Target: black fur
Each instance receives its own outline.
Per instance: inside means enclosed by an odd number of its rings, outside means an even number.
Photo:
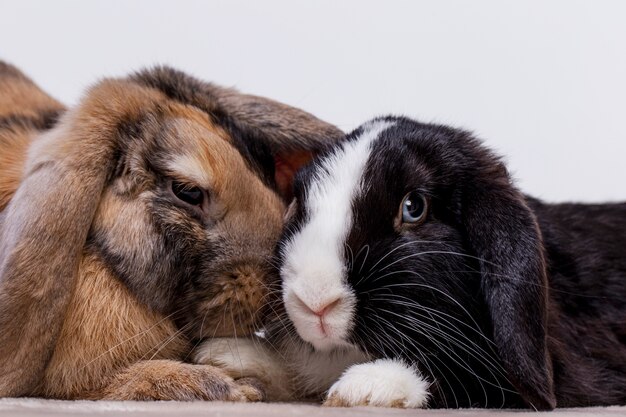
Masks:
[[[560,407],[626,404],[626,203],[593,205],[547,204],[522,194],[512,183],[503,162],[467,132],[438,125],[420,123],[404,118],[388,117],[393,125],[382,132],[376,141],[363,179],[365,192],[353,204],[354,225],[347,239],[348,279],[357,297],[357,317],[351,340],[376,357],[400,357],[419,366],[420,370],[433,381],[431,407],[531,407],[539,410]],[[430,200],[428,219],[418,226],[395,224],[404,195],[418,189]],[[308,179],[320,165],[312,165],[300,173],[295,186],[297,201],[303,201]],[[306,217],[304,208],[299,206],[284,236],[290,237]],[[359,128],[345,140],[358,138]]]

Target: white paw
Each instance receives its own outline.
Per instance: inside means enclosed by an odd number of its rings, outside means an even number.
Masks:
[[[259,379],[266,384],[268,400],[275,401],[292,399],[293,394],[289,388],[292,384],[287,369],[277,356],[265,346],[263,341],[257,338],[217,338],[205,342],[196,349],[193,355],[193,362],[201,364],[208,364],[218,367],[235,379],[251,377]]]
[[[347,407],[367,405],[383,407],[418,408],[425,406],[429,395],[428,391],[429,383],[413,368],[398,360],[380,359],[375,361],[362,364],[354,365],[347,369],[337,382],[333,384],[329,391],[324,405]]]
[[[263,373],[265,350],[260,341],[247,338],[216,338],[205,342],[196,349],[193,356],[193,361],[197,363],[213,365],[221,368],[234,378],[251,377],[259,377],[259,373]]]

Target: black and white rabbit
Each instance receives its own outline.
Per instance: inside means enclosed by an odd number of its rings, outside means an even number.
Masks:
[[[244,374],[259,376],[277,386],[274,396],[326,395],[326,404],[416,407],[529,407],[537,409],[560,407],[626,404],[626,204],[547,204],[523,194],[514,186],[502,161],[467,132],[440,125],[425,124],[401,117],[384,117],[366,123],[347,136],[345,140],[300,173],[295,186],[295,199],[279,249],[282,301],[273,306],[267,330],[267,343],[278,350],[280,358],[262,357],[257,349],[228,360],[229,347],[208,344],[195,355],[199,361],[225,363]]]

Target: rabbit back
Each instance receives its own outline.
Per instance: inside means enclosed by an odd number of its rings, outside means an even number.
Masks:
[[[546,254],[550,296],[548,305],[549,331],[548,343],[554,366],[555,390],[558,406],[578,406],[620,404],[626,403],[626,203],[602,204],[544,204],[529,197],[529,202],[536,215],[542,232]]]
[[[4,208],[17,188],[21,178],[27,151],[32,139],[39,133],[52,127],[64,109],[63,105],[43,91],[19,70],[10,64],[0,61],[0,212]]]

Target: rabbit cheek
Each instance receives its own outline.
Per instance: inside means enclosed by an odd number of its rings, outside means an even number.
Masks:
[[[218,336],[238,336],[251,334],[258,326],[257,320],[261,319],[261,310],[267,299],[267,285],[271,269],[270,261],[273,249],[281,230],[284,207],[270,189],[260,186],[229,189],[233,194],[224,192],[220,196],[220,200],[225,209],[223,219],[207,232],[211,244],[206,253],[201,256],[201,265],[197,273],[189,278],[189,282],[182,291],[181,303],[185,324],[191,327],[190,333],[195,338]]]
[[[143,303],[162,313],[169,313],[172,297],[176,289],[177,279],[173,274],[171,262],[163,261],[172,258],[171,248],[157,230],[153,216],[148,209],[151,197],[150,193],[143,193],[131,200],[118,195],[112,188],[104,191],[90,234],[89,243],[102,257],[115,274]]]

